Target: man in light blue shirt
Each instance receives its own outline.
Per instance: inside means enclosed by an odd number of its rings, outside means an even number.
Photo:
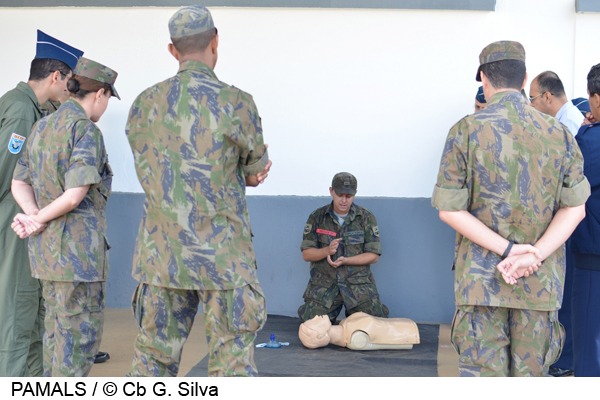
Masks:
[[[585,117],[582,113],[567,97],[562,83],[557,74],[551,71],[545,71],[536,76],[531,82],[529,99],[533,107],[542,112],[555,117],[575,136],[584,122]],[[562,304],[558,314],[559,321],[565,329],[565,341],[561,355],[557,362],[550,367],[549,373],[553,376],[564,376],[573,374],[573,348],[571,314],[571,302],[573,279],[573,265],[569,242],[567,242],[567,250],[566,255],[567,259],[564,292]]]
[[[584,121],[584,117],[577,107],[567,98],[563,85],[557,74],[551,71],[545,71],[536,76],[532,81],[530,85],[529,99],[533,107],[544,113],[555,117],[568,128],[572,135],[576,135]]]

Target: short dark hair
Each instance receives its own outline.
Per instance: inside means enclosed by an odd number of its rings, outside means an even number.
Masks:
[[[198,34],[183,37],[179,38],[171,38],[172,42],[176,49],[182,54],[186,54],[199,51],[204,51],[208,46],[212,40],[217,34],[217,28],[213,28],[209,30]]]
[[[600,94],[600,64],[597,64],[592,67],[587,76],[587,89],[590,95],[596,94]]]
[[[38,81],[44,79],[48,76],[55,71],[59,71],[63,77],[69,75],[72,71],[68,65],[61,61],[55,59],[47,58],[40,58],[32,60],[30,70],[30,74],[28,79],[32,81]]]
[[[91,92],[96,92],[101,89],[105,89],[105,93],[106,92],[112,95],[112,89],[110,84],[85,77],[77,75],[73,75],[67,83],[67,88],[70,93],[76,98],[81,99]]]
[[[526,76],[526,70],[525,63],[520,60],[501,60],[481,65],[481,69],[495,89],[507,88],[521,90]]]
[[[562,82],[556,73],[552,71],[546,71],[541,73],[535,78],[537,82],[540,93],[549,92],[554,95],[559,97],[566,96],[565,90]]]

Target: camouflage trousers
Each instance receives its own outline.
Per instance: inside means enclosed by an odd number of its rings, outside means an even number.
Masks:
[[[94,362],[95,356],[98,351],[103,333],[104,319],[105,289],[105,282],[63,282],[42,280],[43,293],[46,309],[44,343],[44,376],[63,377],[80,377],[88,375]]]
[[[564,328],[559,324],[557,311],[540,311],[480,306],[459,306],[456,311],[452,325],[451,341],[459,356],[459,376],[517,376],[526,377],[547,376],[549,367],[558,359],[564,342]]]
[[[263,327],[266,320],[266,304],[260,285],[256,283],[229,290],[188,290],[159,287],[142,283],[137,286],[132,305],[139,330],[134,346],[134,357],[129,376],[150,376],[154,377],[177,376],[183,348],[191,330],[199,305],[202,305],[208,349],[208,376],[257,376],[258,372],[254,362],[254,342],[257,332]]]
[[[363,312],[376,317],[388,317],[389,313],[388,307],[381,303],[377,289],[374,282],[372,282],[365,276],[363,281],[357,280],[353,282],[345,281],[326,281],[312,277],[304,294],[305,303],[298,308],[298,314],[302,322],[309,320],[319,315],[328,315],[333,324],[341,311],[343,306],[346,308],[345,317],[357,312]]]

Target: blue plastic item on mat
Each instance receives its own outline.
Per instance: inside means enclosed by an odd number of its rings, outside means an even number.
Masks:
[[[263,348],[261,347],[270,348],[279,348],[283,346],[289,346],[289,342],[278,342],[274,333],[270,333],[270,338],[268,343],[261,343],[256,345],[257,348]]]

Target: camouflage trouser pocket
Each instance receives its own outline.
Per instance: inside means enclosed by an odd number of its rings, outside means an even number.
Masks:
[[[460,354],[459,347],[455,338],[455,332],[456,328],[460,321],[460,320],[464,315],[464,313],[461,313],[458,307],[455,311],[451,325],[450,337],[450,341],[452,346],[457,353],[458,354]]]
[[[229,321],[230,325],[234,331],[239,333],[248,332],[255,332],[261,329],[264,325],[266,321],[266,302],[260,284],[254,283],[238,288],[231,289],[228,298]]]
[[[145,284],[139,283],[136,288],[133,294],[132,299],[132,309],[134,316],[135,321],[140,329],[142,326],[142,306],[143,302],[142,300],[143,292],[146,286]]]
[[[549,338],[548,350],[544,359],[544,366],[548,367],[555,363],[559,358],[563,349],[565,341],[565,330],[563,326],[559,321],[558,316],[558,311],[548,312],[549,319],[549,323],[548,321],[550,331],[549,334]]]
[[[457,354],[461,355],[461,349],[463,353],[468,346],[472,350],[477,350],[472,347],[476,345],[475,333],[478,329],[474,320],[475,306],[463,306],[456,307],[456,309],[451,326],[450,341]]]
[[[348,309],[361,308],[367,307],[371,304],[379,303],[379,298],[377,290],[369,270],[368,268],[361,267],[359,271],[353,274],[348,276],[345,283],[339,284],[344,303]]]
[[[339,294],[334,281],[329,277],[317,270],[311,272],[311,277],[303,296],[303,297],[306,302],[313,302],[318,304],[327,310],[332,309],[334,302],[338,297]]]

